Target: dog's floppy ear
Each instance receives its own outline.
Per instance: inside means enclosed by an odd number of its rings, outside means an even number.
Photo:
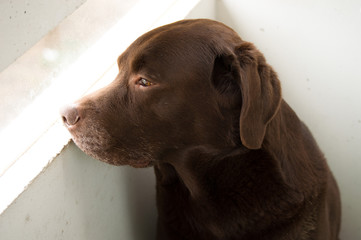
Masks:
[[[281,102],[281,90],[280,83],[275,72],[272,69],[266,62],[262,54],[255,48],[253,44],[244,41],[241,45],[236,48],[236,55],[238,59],[239,67],[239,81],[242,94],[242,107],[240,117],[240,136],[243,145],[250,149],[260,149],[263,142],[267,126],[279,109]]]
[[[239,126],[240,138],[243,145],[250,149],[257,149],[261,148],[265,135],[267,126],[279,109],[282,100],[280,83],[276,74],[266,62],[263,56],[251,43],[243,42],[233,50],[224,49],[215,57],[212,74],[212,84],[219,93],[219,101],[223,108],[241,108],[240,115]]]

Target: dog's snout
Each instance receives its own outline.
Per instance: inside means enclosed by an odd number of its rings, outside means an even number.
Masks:
[[[80,120],[80,117],[79,112],[76,106],[77,105],[68,105],[61,108],[60,113],[62,117],[63,122],[68,126],[73,126],[77,124]]]

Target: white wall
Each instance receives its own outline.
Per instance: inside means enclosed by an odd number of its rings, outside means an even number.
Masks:
[[[361,93],[361,2],[357,0],[344,1],[332,0],[305,0],[301,1],[293,0],[277,0],[273,1],[263,0],[223,0],[217,2],[217,19],[233,27],[243,39],[254,43],[264,54],[268,61],[278,73],[283,87],[283,96],[310,128],[325,154],[341,188],[343,207],[343,222],[341,239],[350,240],[361,239]]]

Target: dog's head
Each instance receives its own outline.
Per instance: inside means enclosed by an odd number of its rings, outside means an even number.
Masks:
[[[169,153],[190,147],[205,145],[219,149],[223,148],[244,147],[251,149],[261,148],[267,126],[277,111],[281,102],[280,85],[276,75],[266,63],[262,54],[251,44],[240,39],[234,31],[221,23],[209,20],[185,20],[161,27],[142,35],[118,58],[119,74],[110,85],[91,94],[64,108],[61,112],[65,125],[71,133],[76,144],[86,153],[100,160],[117,165],[128,164],[135,167],[143,167],[148,166]]]

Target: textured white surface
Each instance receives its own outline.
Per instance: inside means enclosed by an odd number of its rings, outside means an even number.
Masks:
[[[1,54],[0,63],[0,71],[1,71],[32,46],[59,23],[62,20],[87,0],[75,0],[69,1],[57,0],[53,1],[39,0],[33,0],[29,1],[25,0],[17,1],[6,0],[8,1],[0,1],[0,50]]]

